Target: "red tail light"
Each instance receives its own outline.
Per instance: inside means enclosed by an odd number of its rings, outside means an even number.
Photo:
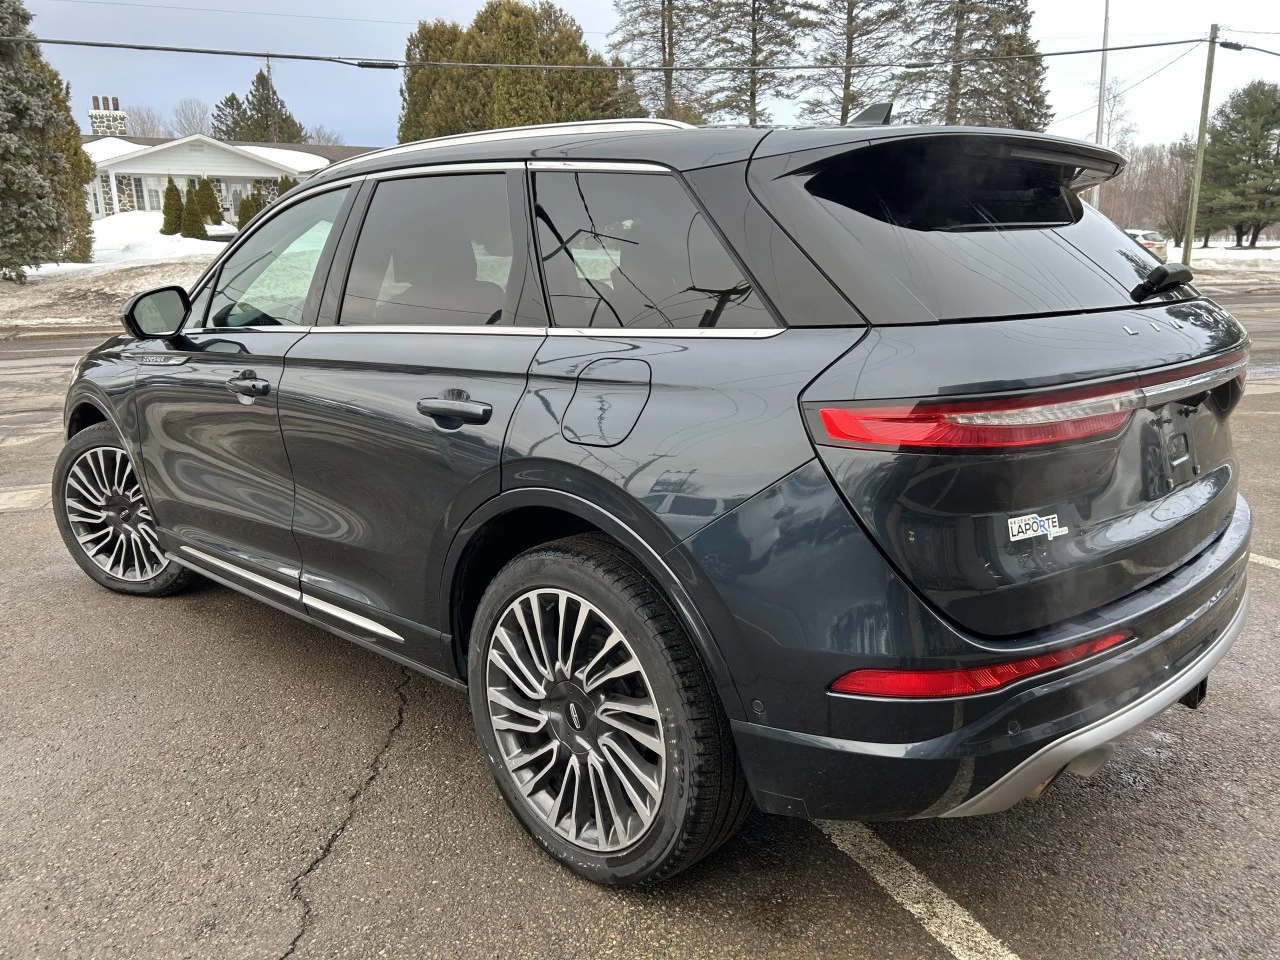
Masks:
[[[831,686],[831,692],[877,697],[920,698],[956,697],[990,692],[1030,676],[1085,659],[1119,644],[1133,636],[1127,631],[1118,631],[1066,648],[1015,661],[961,669],[920,670],[866,669],[854,670],[838,678]]]
[[[1127,423],[1133,410],[1206,389],[1236,377],[1244,368],[1248,353],[1242,351],[1172,370],[1160,370],[1099,385],[1012,397],[951,401],[922,400],[884,405],[817,406],[816,413],[827,439],[841,445],[890,450],[992,450],[1020,448],[1105,437],[1119,432]]]

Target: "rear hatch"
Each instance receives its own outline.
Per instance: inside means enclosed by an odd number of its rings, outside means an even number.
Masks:
[[[865,338],[807,388],[800,401],[819,455],[857,517],[904,577],[957,624],[985,636],[1010,638],[1076,617],[1153,582],[1198,554],[1223,531],[1235,507],[1237,474],[1228,421],[1242,393],[1247,334],[1232,317],[1186,284],[1136,303],[1130,292],[1159,262],[1075,195],[1079,189],[1119,171],[1122,158],[1093,146],[1012,133],[906,134],[754,159],[748,176],[754,193],[874,326]]]

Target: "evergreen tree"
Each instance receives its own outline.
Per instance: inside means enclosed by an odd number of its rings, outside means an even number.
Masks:
[[[79,129],[72,115],[70,104],[70,87],[46,61],[37,57],[34,65],[43,75],[54,95],[54,108],[61,122],[51,126],[48,132],[50,145],[56,150],[61,159],[60,167],[53,181],[56,200],[62,224],[62,249],[58,260],[68,262],[90,262],[93,242],[92,220],[86,200],[85,187],[94,177],[94,165],[82,147]]]
[[[198,183],[197,188],[197,195],[200,213],[211,224],[222,224],[221,207],[211,181],[206,177],[202,177]]]
[[[1215,112],[1209,127],[1204,166],[1204,194],[1198,219],[1206,229],[1233,228],[1237,246],[1255,246],[1262,231],[1280,219],[1280,84],[1257,80],[1235,91]]]
[[[230,93],[215,105],[211,122],[212,136],[218,140],[227,141],[248,139],[243,134],[247,124],[247,115],[244,103],[235,93]]]
[[[42,57],[35,45],[0,42],[0,277],[22,281],[25,277],[24,267],[60,258],[67,243],[68,225],[60,179],[70,176],[54,135],[63,133],[67,118],[59,108],[59,98],[65,94],[60,81],[50,82],[50,73],[42,69]],[[0,36],[29,36],[30,16],[19,0],[0,0]]]
[[[299,181],[291,176],[285,175],[279,178],[277,185],[277,191],[276,196],[278,197],[283,194],[288,190],[299,185]]]
[[[807,74],[800,80],[807,95],[803,103],[802,116],[815,122],[845,124],[870,104],[892,99],[895,76],[891,68],[863,67],[859,64],[891,62],[902,58],[902,28],[907,16],[907,4],[901,0],[824,0],[817,15],[817,24],[811,35],[816,63],[833,65],[831,70]]]
[[[1040,56],[1014,60],[981,60],[904,72],[898,94],[908,99],[907,118],[919,122],[1007,127],[1042,131],[1052,117],[1044,90],[1045,67]],[[918,0],[913,9],[911,55],[925,61],[1037,54],[1038,46],[1029,36],[1031,16],[1027,0]]]
[[[262,205],[260,197],[256,193],[242,199],[240,205],[237,223],[237,229],[243,229],[249,222],[261,209]]]
[[[492,121],[493,127],[519,126],[544,122],[551,117],[551,105],[546,74],[541,70],[498,70],[494,79]],[[521,64],[539,62],[536,28],[532,11],[511,5],[500,14],[497,62]]]
[[[700,12],[701,5],[689,0],[615,0],[614,7],[618,22],[612,34],[611,50],[633,61],[668,68],[662,72],[646,72],[634,77],[635,88],[641,102],[657,117],[696,123],[704,122],[707,102],[708,75],[691,72],[675,72],[672,67],[700,65],[709,56],[706,23]]]
[[[431,137],[428,113],[434,91],[446,71],[438,68],[419,68],[407,67],[400,92],[402,104],[397,133],[400,143]],[[412,62],[440,62],[450,60],[462,37],[464,30],[456,23],[438,19],[431,23],[420,22],[416,30],[409,36],[406,44],[405,59]]]
[[[183,205],[181,192],[170,175],[167,183],[163,199],[162,211],[163,221],[160,231],[162,235],[176,235],[181,231],[183,219]]]
[[[711,58],[718,66],[764,67],[792,61],[800,55],[804,36],[815,24],[813,16],[819,8],[809,0],[709,0],[704,6],[709,20],[717,26],[710,45]],[[764,104],[769,99],[790,97],[798,90],[799,78],[792,72],[762,69],[721,74],[713,83],[711,107],[717,113],[734,118],[743,118],[750,127],[769,122],[770,115]]]
[[[306,143],[306,131],[289,111],[276,90],[272,80],[264,69],[260,69],[254,78],[244,102],[246,118],[240,139],[276,143]]]
[[[181,235],[188,238],[201,239],[208,239],[197,189],[189,188],[184,198],[181,226]]]
[[[520,123],[536,123],[643,115],[624,65],[619,62],[617,71],[462,70],[410,68],[402,87],[402,110],[398,133],[401,140],[435,137]],[[420,24],[406,44],[406,59],[486,63],[573,63],[610,66],[584,43],[578,24],[550,1],[533,6],[514,0],[489,0],[466,29],[439,21]],[[455,41],[446,53],[450,39]]]

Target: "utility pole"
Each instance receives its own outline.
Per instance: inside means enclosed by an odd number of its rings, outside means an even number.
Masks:
[[[1219,25],[1215,23],[1211,26],[1207,56],[1205,77],[1195,157],[1186,222],[1183,262],[1190,266],[1196,236],[1195,227],[1205,149],[1213,70]]]
[[[1110,0],[1105,0],[1104,13],[1104,24],[1101,59],[1101,63],[1096,124],[1095,141],[1099,146],[1103,145],[1104,123],[1104,115],[1106,98],[1107,76],[1107,51],[1109,35],[1109,10]],[[1101,184],[1097,184],[1092,188],[1091,197],[1091,203],[1095,208],[1099,205]]]

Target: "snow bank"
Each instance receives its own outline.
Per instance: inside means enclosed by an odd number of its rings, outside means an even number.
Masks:
[[[1207,250],[1196,244],[1192,254],[1192,271],[1221,271],[1225,272],[1242,271],[1265,274],[1270,272],[1280,281],[1280,244],[1265,244],[1260,242],[1258,247],[1251,249],[1247,247],[1238,249],[1228,244],[1213,242]],[[1170,244],[1169,259],[1175,261],[1184,260],[1182,248]]]
[[[93,262],[88,264],[75,263],[43,264],[29,272],[32,277],[52,276],[59,274],[93,270],[103,265],[167,261],[196,256],[211,258],[226,247],[222,242],[161,235],[159,231],[164,217],[160,212],[128,212],[105,217],[94,222]],[[234,227],[208,227],[209,232],[234,232]]]

